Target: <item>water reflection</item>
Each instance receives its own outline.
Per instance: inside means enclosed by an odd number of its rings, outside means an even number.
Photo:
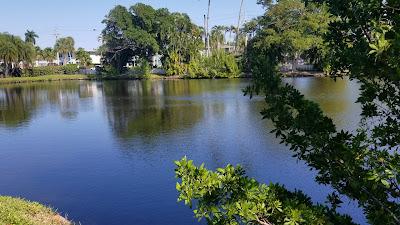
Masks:
[[[195,80],[161,81],[121,81],[99,82],[77,81],[12,85],[0,86],[0,178],[0,194],[15,195],[49,204],[70,215],[73,220],[88,224],[158,224],[161,217],[165,224],[183,225],[196,223],[191,210],[176,202],[176,197],[173,161],[187,155],[197,163],[204,162],[210,168],[224,166],[228,163],[243,165],[249,175],[265,183],[278,182],[293,190],[297,188],[305,191],[314,201],[323,202],[330,189],[315,183],[313,173],[302,163],[291,157],[292,153],[269,132],[272,128],[270,122],[261,120],[260,112],[264,106],[263,97],[258,97],[250,100],[240,91],[250,83],[245,80]],[[354,127],[358,121],[359,106],[354,103],[358,85],[348,81],[333,82],[327,79],[287,79],[308,97],[320,103],[325,113],[333,118],[337,125],[344,128]],[[360,212],[351,207],[343,210],[354,215],[362,223],[363,218]]]
[[[37,96],[32,96],[30,92],[25,90],[20,87],[16,87],[14,88],[8,88],[0,89],[0,123],[6,126],[15,127],[19,125],[29,121],[34,114],[34,110],[31,109],[36,107],[41,102]]]
[[[22,127],[34,119],[35,115],[46,113],[44,108],[48,107],[52,110],[58,110],[63,119],[71,120],[75,119],[78,115],[80,111],[86,111],[81,109],[81,107],[85,108],[92,102],[82,102],[81,100],[85,98],[92,98],[97,90],[96,89],[95,83],[74,81],[68,82],[38,83],[0,86],[0,125],[12,128]]]
[[[339,79],[335,81],[329,78],[304,78],[300,79],[288,79],[285,81],[293,85],[299,90],[309,99],[318,102],[324,113],[333,119],[335,123],[339,128],[351,130],[356,127],[361,118],[358,116],[360,113],[360,105],[355,104],[358,94],[359,86],[355,81],[351,81],[347,78]]]
[[[193,104],[188,100],[172,98],[171,95],[185,95],[185,90],[191,89],[183,81],[180,85],[169,86],[167,82],[157,81],[147,81],[143,82],[131,81],[129,82],[108,82],[103,84],[104,105],[106,109],[108,120],[112,129],[116,136],[126,141],[136,136],[153,137],[163,133],[176,132],[190,127],[200,121],[203,115],[203,106],[198,104]]]
[[[228,85],[221,81],[203,81],[185,80],[183,81],[147,81],[107,82],[103,84],[104,106],[106,108],[107,116],[109,122],[115,135],[124,141],[128,141],[132,138],[140,136],[151,138],[161,134],[165,135],[174,132],[184,132],[184,130],[194,126],[204,118],[204,113],[210,109],[222,116],[225,109],[223,102],[208,102],[203,100],[219,95],[215,93],[222,93],[228,89],[232,89],[236,91],[240,81],[232,82]]]

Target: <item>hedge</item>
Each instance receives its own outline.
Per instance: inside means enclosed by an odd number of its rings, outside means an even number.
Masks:
[[[39,67],[35,67],[23,70],[22,76],[27,77],[32,77],[50,75],[69,74],[74,74],[78,73],[79,69],[77,65],[75,64],[67,64],[69,65],[59,66],[51,66]]]

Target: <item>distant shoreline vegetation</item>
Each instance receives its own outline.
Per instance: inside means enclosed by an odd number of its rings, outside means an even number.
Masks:
[[[219,77],[211,78],[201,77],[179,76],[165,76],[154,74],[150,74],[145,77],[134,75],[116,75],[118,76],[110,75],[94,75],[74,74],[70,75],[66,74],[62,74],[46,75],[31,77],[14,77],[0,78],[0,85],[5,84],[31,83],[36,82],[66,81],[81,80],[95,80],[99,81],[116,80],[192,80],[215,79],[250,79],[253,77],[249,74],[242,73],[237,76],[231,77]],[[304,72],[302,73],[290,73],[282,74],[286,77],[294,78],[315,77],[325,77],[324,73],[318,72],[311,73],[309,72]]]

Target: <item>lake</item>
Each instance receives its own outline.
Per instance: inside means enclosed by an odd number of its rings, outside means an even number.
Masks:
[[[144,225],[172,224],[177,225],[198,224],[190,209],[177,201],[176,180],[174,176],[174,161],[186,156],[198,164],[205,163],[206,167],[213,169],[229,164],[241,164],[249,175],[264,183],[279,182],[291,190],[301,189],[316,202],[325,202],[325,197],[331,188],[314,183],[314,174],[304,164],[291,157],[292,153],[269,133],[272,128],[270,121],[261,120],[260,112],[264,106],[263,98],[258,97],[251,100],[243,95],[242,89],[251,83],[247,80],[234,79],[227,80],[113,81],[98,82],[90,81],[74,81],[9,85],[0,86],[0,195],[18,196],[53,206],[62,214],[75,221],[91,225],[133,224]],[[353,130],[359,122],[360,105],[355,104],[359,85],[346,79],[335,82],[325,78],[295,78],[285,80],[294,85],[308,97],[319,103],[326,114],[333,118],[338,127]],[[352,203],[348,203],[339,211],[351,214],[356,222],[366,224],[362,212]]]

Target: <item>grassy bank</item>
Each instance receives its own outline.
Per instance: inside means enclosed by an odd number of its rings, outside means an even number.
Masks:
[[[36,82],[47,81],[51,81],[70,80],[84,80],[91,79],[91,77],[87,75],[44,75],[46,76],[28,77],[14,77],[0,78],[0,84],[20,83]]]
[[[17,198],[8,197],[4,196],[0,196],[0,224],[15,224],[38,225],[72,225],[72,223],[61,216],[51,209],[40,204],[35,202],[31,202]]]
[[[23,83],[38,82],[51,81],[74,80],[123,80],[146,79],[156,80],[169,79],[183,79],[183,77],[177,76],[170,76],[170,77],[153,74],[151,74],[146,77],[142,77],[126,75],[113,76],[91,75],[48,75],[33,77],[16,77],[0,78],[0,84],[10,84]]]
[[[188,79],[213,79],[211,78],[192,78],[185,76],[181,76],[177,75],[173,76],[166,76],[151,74],[145,77],[136,76],[132,75],[115,75],[111,76],[103,75],[81,75],[48,75],[33,77],[16,77],[0,78],[0,84],[28,83],[33,82],[55,81],[70,80],[134,80],[138,79],[163,80]],[[288,72],[282,74],[286,77],[321,77],[325,76],[323,72]],[[251,78],[251,74],[241,74],[240,76],[228,78],[216,78],[219,79],[224,79],[247,78]]]

